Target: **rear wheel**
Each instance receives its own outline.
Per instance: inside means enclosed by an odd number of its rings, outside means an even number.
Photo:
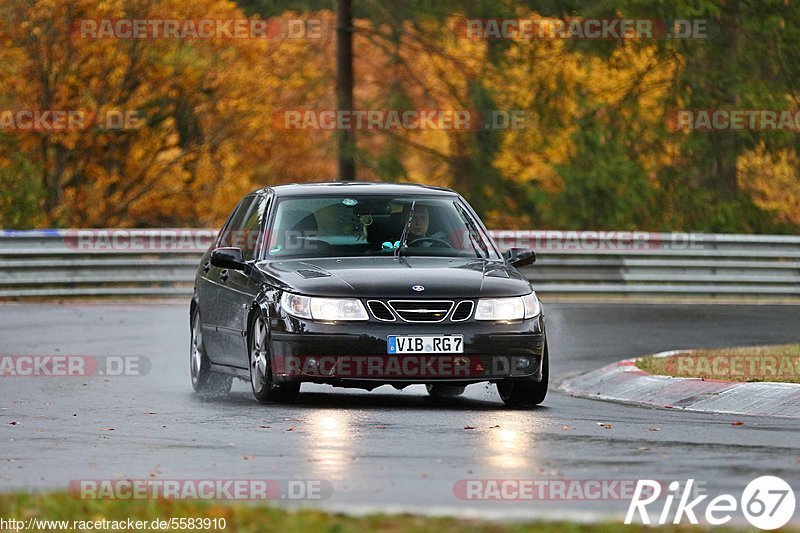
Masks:
[[[196,308],[191,319],[190,364],[191,379],[193,388],[196,392],[222,394],[226,394],[231,390],[232,382],[232,376],[219,373],[211,370],[211,363],[206,354],[203,342],[202,331],[199,312]]]
[[[431,397],[436,399],[443,398],[454,398],[460,396],[465,391],[465,386],[461,385],[437,384],[426,384],[426,388],[428,393]]]
[[[530,381],[520,381],[508,380],[502,381],[497,384],[498,391],[501,398],[506,405],[514,407],[528,407],[541,404],[545,398],[548,390],[549,372],[549,356],[546,342],[542,362],[542,379],[540,382]]]
[[[279,384],[274,382],[268,343],[268,334],[265,320],[260,314],[252,322],[248,336],[249,352],[250,381],[255,398],[261,402],[288,402],[294,400],[299,395],[300,383],[296,382]]]

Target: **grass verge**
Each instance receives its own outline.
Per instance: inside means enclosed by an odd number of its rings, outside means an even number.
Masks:
[[[612,533],[619,531],[655,531],[642,526],[624,526],[618,523],[586,524],[559,522],[501,523],[453,518],[428,517],[415,515],[375,515],[356,517],[313,510],[288,511],[269,506],[173,500],[154,501],[150,500],[125,501],[115,500],[82,500],[64,493],[0,494],[0,516],[4,519],[26,520],[31,519],[68,521],[70,525],[67,529],[47,528],[52,531],[78,531],[81,525],[72,521],[125,521],[129,519],[149,522],[174,518],[197,518],[225,519],[225,528],[216,531],[235,532],[279,532],[283,533],[328,532],[345,533],[349,532],[376,531],[397,533],[427,531],[439,533],[474,532],[498,533],[551,531],[557,533],[577,532]],[[666,532],[688,532],[708,529],[694,527],[669,525],[657,529]],[[173,528],[160,531],[186,531],[192,528],[179,529]],[[215,531],[210,529],[195,528],[194,531]]]
[[[693,350],[666,357],[647,356],[637,361],[636,366],[642,370],[652,374],[680,377],[749,382],[762,381],[800,383],[800,344],[775,345],[704,350]]]

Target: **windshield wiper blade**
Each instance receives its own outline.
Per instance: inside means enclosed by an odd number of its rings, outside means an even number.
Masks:
[[[395,258],[399,257],[402,249],[406,246],[406,242],[413,218],[415,208],[416,200],[413,200],[411,206],[408,218],[405,225],[399,242],[399,246],[395,248],[394,253]]]
[[[485,242],[481,241],[479,231],[463,208],[459,204],[454,204],[463,220],[467,226],[470,239],[476,247],[475,248],[476,256],[480,258],[489,258],[489,252]],[[478,249],[479,249],[484,253],[484,257],[479,256]]]

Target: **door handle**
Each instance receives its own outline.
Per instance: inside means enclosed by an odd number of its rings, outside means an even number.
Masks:
[[[225,282],[228,280],[229,276],[229,270],[227,269],[225,269],[220,272],[220,277],[223,282]]]
[[[211,265],[210,261],[206,261],[202,266],[204,272],[207,273],[209,272],[210,266]]]

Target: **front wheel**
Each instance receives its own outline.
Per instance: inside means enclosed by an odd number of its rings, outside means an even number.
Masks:
[[[528,407],[541,404],[544,400],[548,391],[549,371],[549,357],[547,344],[545,342],[542,364],[542,377],[541,382],[505,380],[498,383],[497,387],[500,397],[506,405],[513,407]]]
[[[261,402],[288,402],[294,400],[299,395],[300,383],[296,382],[280,384],[275,383],[273,378],[271,360],[269,352],[267,327],[263,317],[258,315],[252,322],[248,336],[249,352],[250,381],[255,398]]]
[[[196,308],[192,316],[191,325],[190,358],[190,366],[191,380],[193,388],[196,392],[205,393],[226,394],[231,391],[232,381],[232,376],[219,373],[211,370],[211,364],[205,352],[205,347],[203,343],[202,330],[199,312]]]

